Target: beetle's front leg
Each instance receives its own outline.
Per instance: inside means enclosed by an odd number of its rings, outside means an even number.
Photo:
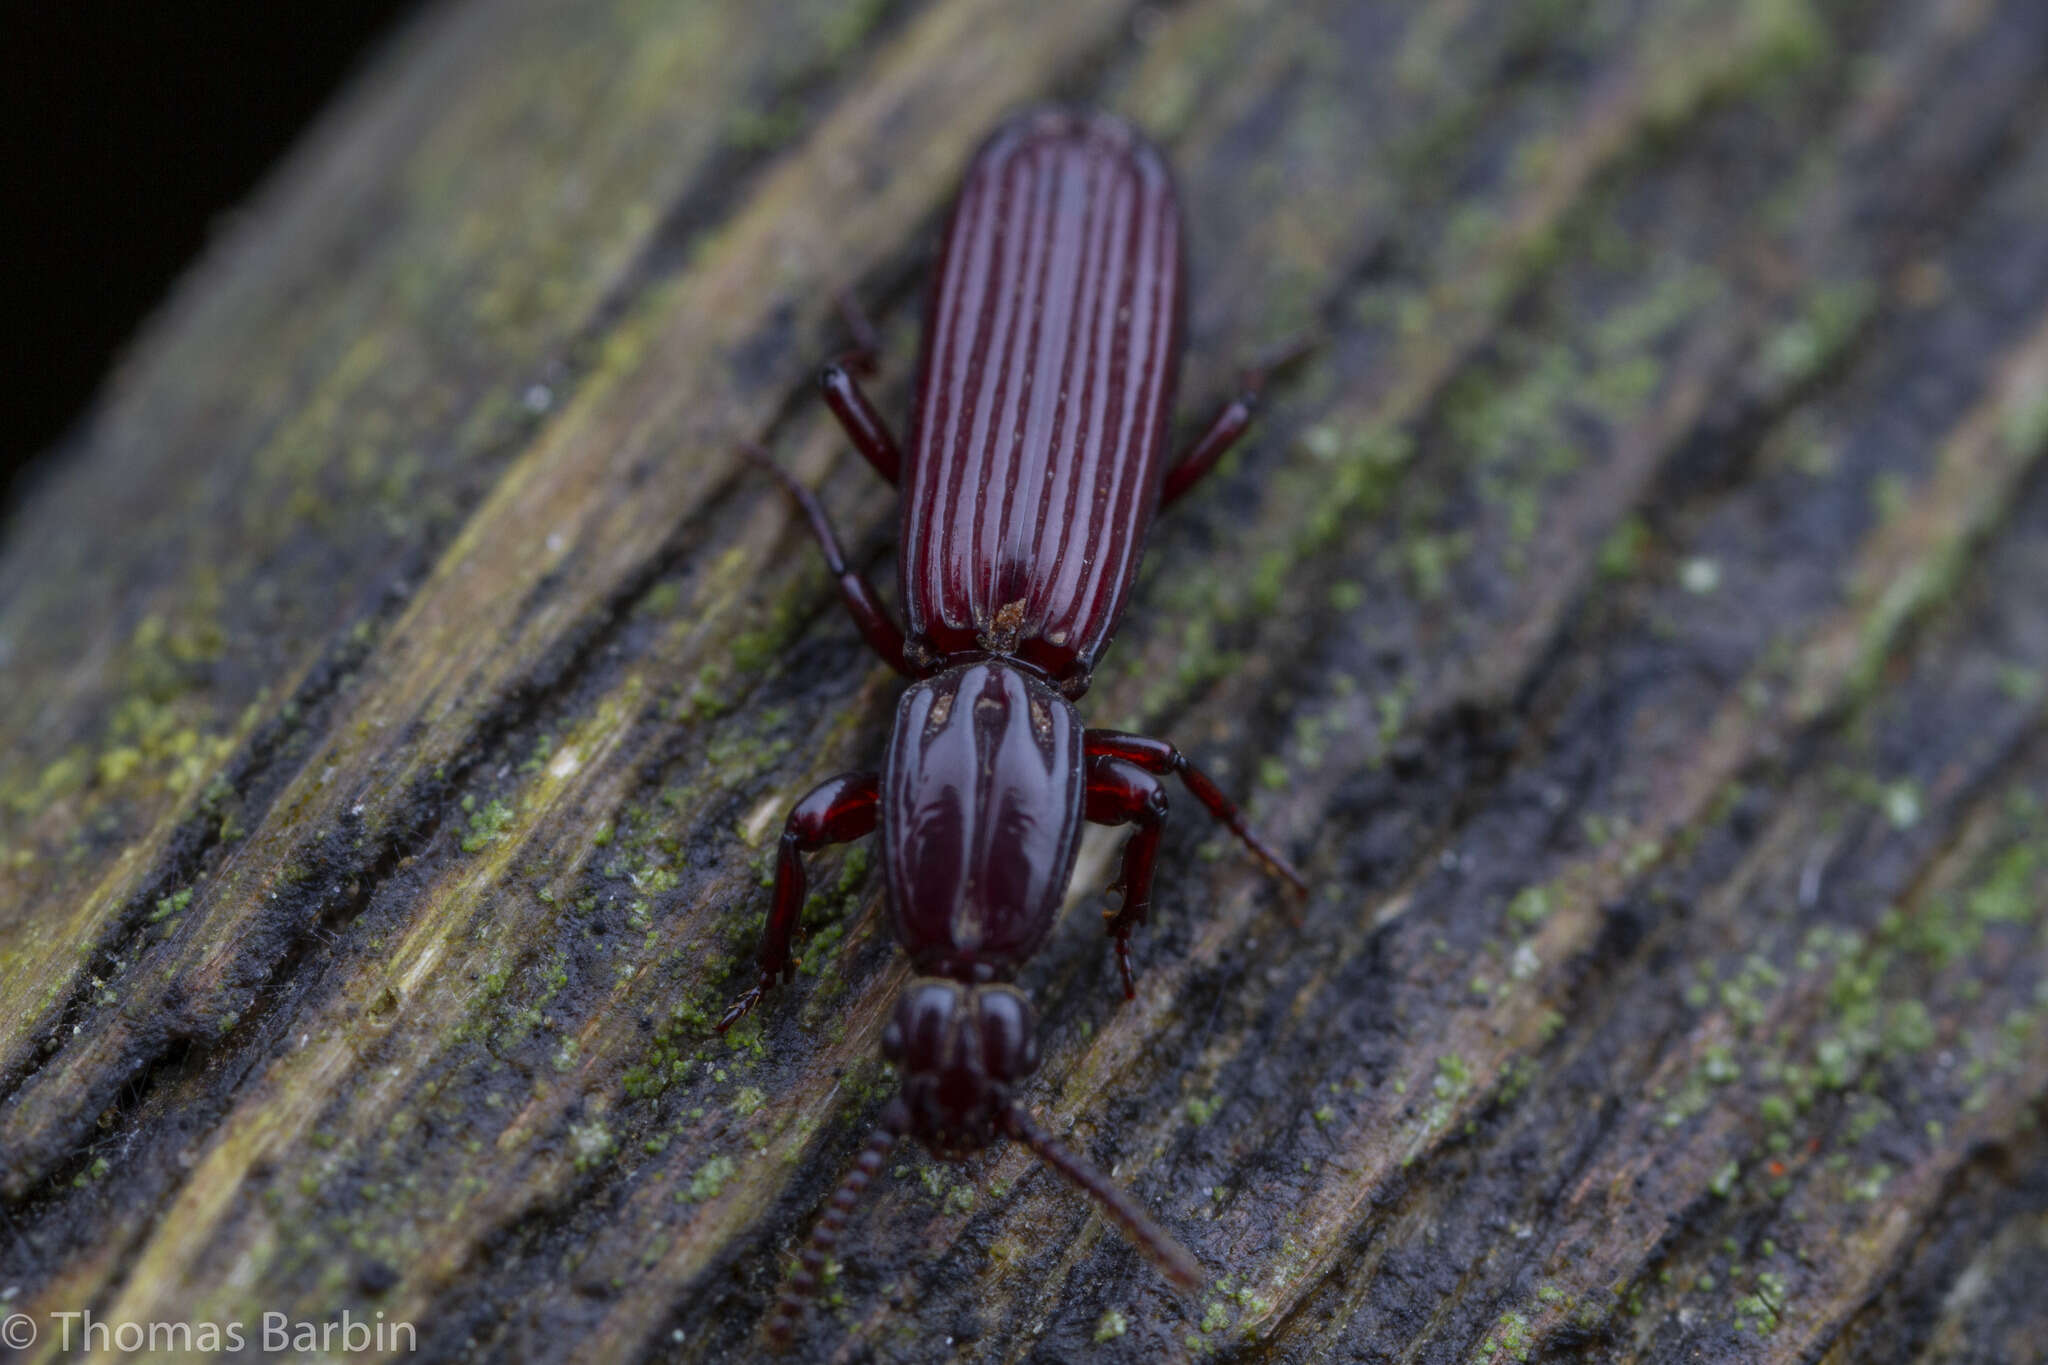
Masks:
[[[802,799],[788,816],[779,846],[771,908],[758,953],[759,975],[756,985],[734,998],[715,1028],[721,1033],[748,1014],[777,979],[788,981],[797,965],[790,948],[806,897],[808,883],[801,857],[829,844],[847,842],[873,832],[878,821],[880,782],[875,773],[848,773],[827,780]]]
[[[1279,851],[1270,845],[1247,824],[1235,803],[1205,774],[1168,741],[1112,730],[1091,729],[1084,733],[1084,752],[1090,760],[1111,756],[1159,776],[1174,772],[1216,820],[1225,825],[1273,874],[1288,882],[1298,893],[1306,894],[1308,889],[1303,878]]]
[[[917,676],[905,658],[903,633],[888,614],[871,582],[848,564],[828,518],[817,498],[756,444],[742,444],[741,450],[775,477],[805,515],[847,609],[870,647],[897,672],[907,677]]]
[[[1109,917],[1108,932],[1114,939],[1126,1000],[1135,998],[1135,982],[1130,960],[1129,939],[1135,928],[1147,920],[1158,847],[1169,805],[1164,789],[1154,777],[1117,756],[1106,754],[1090,759],[1087,769],[1085,816],[1091,822],[1107,825],[1134,824],[1136,828],[1125,845],[1120,877],[1114,888],[1122,891],[1122,906]]]
[[[854,339],[854,345],[821,368],[819,382],[823,398],[845,433],[869,464],[891,485],[897,484],[902,463],[901,448],[886,422],[862,390],[856,375],[872,377],[878,372],[880,336],[852,294],[842,291],[837,298],[840,313]]]
[[[877,472],[892,485],[897,484],[902,463],[901,448],[886,422],[865,394],[849,365],[842,360],[836,360],[821,367],[819,385],[826,403],[850,441]]]

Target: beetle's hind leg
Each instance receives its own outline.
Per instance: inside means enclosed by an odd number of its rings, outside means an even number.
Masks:
[[[749,1013],[771,986],[792,976],[797,963],[790,950],[808,890],[802,856],[830,844],[848,842],[874,831],[879,817],[880,779],[875,773],[847,773],[828,780],[811,791],[790,812],[779,845],[771,909],[762,936],[758,955],[759,975],[756,984],[733,1000],[715,1027],[721,1033]]]
[[[1257,389],[1249,387],[1227,404],[1203,433],[1167,471],[1161,492],[1161,507],[1169,506],[1187,492],[1206,475],[1237,442],[1248,428],[1257,404]]]
[[[1085,816],[1091,822],[1107,825],[1131,824],[1136,826],[1124,849],[1121,874],[1112,889],[1121,889],[1123,903],[1109,918],[1108,931],[1114,942],[1126,1000],[1136,997],[1129,942],[1133,930],[1147,920],[1158,847],[1169,805],[1163,786],[1148,773],[1117,756],[1106,754],[1090,759],[1087,768]]]
[[[1275,373],[1290,366],[1312,352],[1318,343],[1305,339],[1293,343],[1273,357],[1243,372],[1239,390],[1193,444],[1168,468],[1162,488],[1161,507],[1169,506],[1190,490],[1230,451],[1244,434],[1256,412],[1267,381]]]

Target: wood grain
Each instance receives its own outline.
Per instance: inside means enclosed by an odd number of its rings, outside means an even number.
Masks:
[[[708,1026],[745,972],[781,812],[820,776],[878,758],[895,685],[861,645],[785,503],[732,452],[757,437],[826,498],[860,558],[887,574],[894,505],[811,398],[810,368],[839,344],[833,294],[852,289],[884,324],[887,408],[901,426],[931,239],[968,151],[1011,108],[1046,98],[1115,108],[1160,139],[1181,182],[1194,278],[1186,422],[1204,419],[1243,363],[1307,332],[1324,343],[1273,390],[1247,448],[1156,527],[1124,630],[1096,675],[1087,721],[1168,734],[1238,793],[1319,887],[1301,919],[1180,801],[1129,1006],[1098,927],[1115,841],[1085,846],[1068,915],[1024,978],[1048,1024],[1036,1112],[1137,1192],[1214,1277],[1184,1300],[1064,1185],[1009,1149],[962,1169],[899,1151],[844,1242],[845,1261],[795,1360],[2014,1360],[2048,1339],[2037,1282],[2048,1218],[2048,474],[2048,12],[2026,0],[1487,0],[751,6],[467,0],[434,8],[395,41],[183,284],[0,541],[0,1285],[11,1311],[119,1322],[403,1319],[427,1359],[751,1360],[782,1267],[889,1090],[875,1037],[900,980],[865,850],[817,859],[802,977],[728,1039]]]

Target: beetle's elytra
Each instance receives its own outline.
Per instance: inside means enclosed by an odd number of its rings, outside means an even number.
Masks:
[[[1167,797],[1160,779],[1171,772],[1273,872],[1301,889],[1301,877],[1243,823],[1233,803],[1167,741],[1082,727],[1074,707],[1116,629],[1154,513],[1196,483],[1247,427],[1253,397],[1234,399],[1186,452],[1169,462],[1164,448],[1182,348],[1184,265],[1178,202],[1162,156],[1129,125],[1106,115],[1042,109],[1005,122],[974,156],[952,212],[929,301],[908,455],[844,366],[826,366],[820,385],[849,438],[882,477],[902,486],[900,589],[907,628],[899,630],[864,577],[848,566],[817,500],[776,470],[805,513],[859,630],[884,659],[909,678],[881,771],[838,775],[800,801],[785,824],[756,983],[732,1002],[718,1028],[729,1028],[794,968],[790,948],[806,893],[802,854],[881,829],[890,920],[916,971],[883,1035],[884,1052],[902,1073],[902,1090],[817,1223],[768,1329],[786,1341],[858,1196],[898,1137],[912,1135],[940,1158],[960,1159],[1008,1135],[1082,1186],[1171,1279],[1187,1288],[1201,1283],[1199,1263],[1120,1189],[1032,1122],[1018,1093],[1039,1062],[1033,1007],[1011,980],[1048,935],[1072,873],[1082,821],[1135,827],[1123,853],[1120,908],[1108,918],[1127,998],[1134,994],[1128,939],[1146,917]]]

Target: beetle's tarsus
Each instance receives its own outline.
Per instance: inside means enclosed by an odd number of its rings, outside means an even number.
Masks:
[[[1312,334],[1302,334],[1269,350],[1265,356],[1240,371],[1239,383],[1255,405],[1274,376],[1301,362],[1327,342],[1327,338]]]
[[[716,1025],[715,1032],[722,1034],[752,1011],[763,997],[767,988],[774,983],[769,973],[763,973],[762,981],[733,999]]]
[[[881,344],[880,334],[851,290],[842,288],[835,291],[834,300],[842,320],[852,337],[852,345],[835,357],[835,362],[865,377],[872,378],[879,372]]]

